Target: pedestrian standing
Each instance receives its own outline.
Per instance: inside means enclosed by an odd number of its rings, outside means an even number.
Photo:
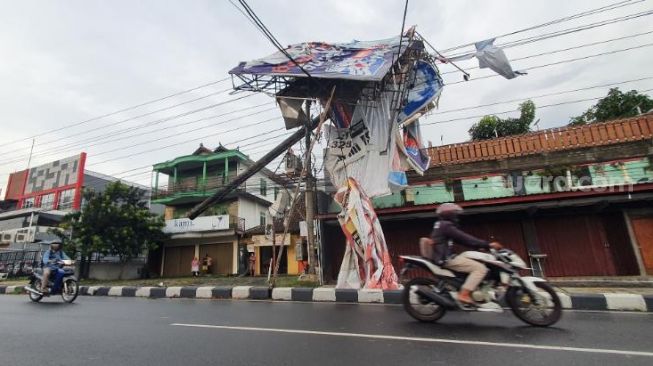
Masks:
[[[200,263],[198,257],[194,257],[191,264],[191,270],[192,276],[197,277],[199,276],[199,265]]]
[[[207,258],[206,256],[207,262],[207,269],[208,273],[213,274],[213,269],[212,269],[214,264],[213,262],[213,258],[207,254]]]
[[[255,275],[255,266],[256,260],[255,253],[250,253],[250,255],[248,261],[249,262],[248,271],[251,277]]]

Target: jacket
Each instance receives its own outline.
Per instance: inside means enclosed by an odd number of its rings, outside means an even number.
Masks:
[[[43,255],[42,259],[42,263],[46,266],[52,266],[51,261],[55,262],[59,260],[70,259],[62,250],[57,251],[47,250]]]
[[[436,264],[442,264],[450,258],[451,254],[451,248],[454,243],[475,249],[489,249],[489,242],[475,237],[464,232],[458,228],[454,222],[447,220],[440,220],[435,222],[431,236],[434,244],[433,259]]]

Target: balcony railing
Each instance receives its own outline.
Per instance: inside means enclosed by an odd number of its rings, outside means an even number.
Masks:
[[[153,199],[159,199],[166,198],[177,195],[190,194],[204,194],[211,193],[227,185],[229,181],[233,180],[236,176],[236,174],[231,174],[226,177],[208,177],[205,179],[199,178],[190,178],[180,179],[180,181],[171,185],[165,189],[155,189],[153,193]]]
[[[246,223],[245,218],[233,216],[230,216],[230,228],[234,229],[238,233],[243,233],[245,230],[245,225]]]

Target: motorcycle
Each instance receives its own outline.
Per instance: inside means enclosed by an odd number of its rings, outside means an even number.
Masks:
[[[530,325],[544,327],[553,325],[559,320],[562,314],[561,300],[553,288],[542,278],[520,275],[518,271],[529,269],[524,261],[513,251],[507,249],[495,250],[491,249],[490,253],[466,252],[465,257],[481,262],[489,268],[488,273],[476,291],[471,294],[476,304],[469,305],[458,302],[458,294],[468,274],[455,272],[441,267],[433,263],[428,256],[401,256],[404,266],[401,272],[402,279],[409,270],[420,268],[432,274],[433,278],[421,277],[414,278],[405,283],[402,295],[403,307],[408,314],[417,320],[424,322],[434,322],[443,317],[448,310],[463,311],[503,312],[503,308],[500,304],[503,299],[516,317]]]
[[[70,303],[74,302],[78,295],[79,291],[79,286],[78,281],[74,275],[74,261],[66,259],[59,261],[55,264],[64,271],[62,280],[60,286],[55,286],[54,279],[56,273],[51,273],[48,280],[48,288],[50,291],[45,293],[41,292],[41,286],[43,278],[43,271],[41,268],[35,269],[29,278],[29,284],[24,287],[28,294],[31,301],[38,302],[44,297],[60,294],[64,302]]]

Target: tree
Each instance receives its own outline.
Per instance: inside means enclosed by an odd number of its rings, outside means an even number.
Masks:
[[[472,140],[483,140],[526,133],[530,131],[530,126],[535,117],[536,106],[531,100],[527,100],[519,105],[520,118],[512,118],[502,119],[494,115],[489,115],[485,116],[477,123],[468,130]]]
[[[607,96],[601,99],[593,106],[579,116],[571,117],[569,125],[583,125],[588,123],[601,122],[614,119],[632,117],[644,112],[653,109],[653,99],[646,95],[638,93],[635,89],[624,93],[617,88],[611,88],[608,93]]]
[[[120,278],[125,264],[145,251],[155,249],[166,236],[162,231],[164,224],[163,219],[148,210],[143,190],[126,185],[118,181],[107,185],[104,192],[84,191],[85,204],[80,212],[71,213],[65,217],[60,227],[66,231],[72,232],[72,239],[65,240],[64,248],[74,254],[79,253],[82,261],[81,266],[81,278],[88,278],[88,266],[93,253],[118,256],[121,263],[121,269]]]

